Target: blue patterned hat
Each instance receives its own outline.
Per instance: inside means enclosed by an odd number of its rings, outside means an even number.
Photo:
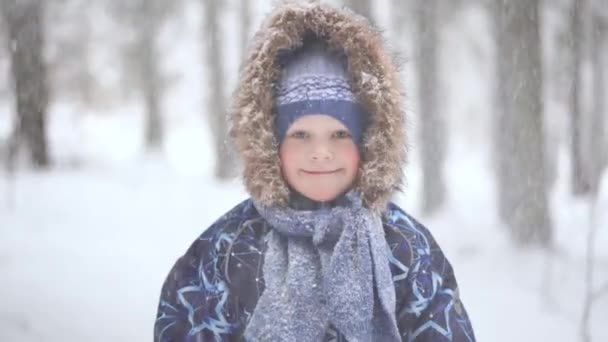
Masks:
[[[349,83],[344,60],[338,55],[329,51],[325,43],[317,39],[305,41],[303,46],[287,57],[284,62],[281,75],[276,93],[275,106],[276,110],[275,133],[280,144],[282,142],[288,129],[295,121],[304,116],[314,114],[323,114],[334,118],[344,124],[349,130],[355,143],[360,146],[365,125],[365,114],[352,91]]]

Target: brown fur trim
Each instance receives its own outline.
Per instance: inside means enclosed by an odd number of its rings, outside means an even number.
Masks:
[[[281,174],[278,146],[273,129],[274,84],[280,75],[280,69],[276,61],[278,53],[287,50],[292,50],[300,46],[305,35],[311,32],[326,40],[331,47],[343,50],[347,57],[351,86],[356,96],[370,115],[362,144],[361,166],[355,187],[361,195],[366,206],[378,212],[383,211],[393,191],[400,189],[406,156],[406,147],[399,75],[396,67],[383,46],[379,33],[373,29],[367,20],[345,9],[337,9],[318,3],[285,3],[274,10],[256,34],[248,57],[241,72],[231,111],[231,121],[230,134],[244,162],[243,176],[246,188],[252,197],[266,205],[286,205],[290,192]]]

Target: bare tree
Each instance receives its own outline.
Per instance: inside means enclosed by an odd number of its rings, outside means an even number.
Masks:
[[[202,0],[205,24],[203,29],[204,31],[204,36],[206,64],[210,75],[208,79],[208,88],[210,92],[208,112],[211,129],[214,139],[214,144],[216,155],[215,176],[220,179],[226,179],[232,177],[235,172],[235,165],[226,141],[228,127],[226,111],[227,113],[224,77],[221,51],[222,47],[220,39],[220,28],[217,20],[220,10],[220,2],[215,0]]]
[[[585,342],[591,341],[591,334],[589,328],[593,305],[603,296],[608,295],[608,282],[598,288],[594,287],[594,276],[596,263],[595,246],[598,227],[598,194],[600,190],[603,172],[608,161],[607,142],[605,138],[606,112],[604,96],[605,92],[606,44],[606,33],[608,33],[608,12],[605,8],[603,1],[589,1],[575,0],[573,6],[570,38],[573,45],[572,71],[574,85],[571,94],[571,114],[573,127],[571,152],[572,162],[572,186],[574,194],[589,194],[589,226],[587,231],[583,307],[580,325],[581,340]],[[590,56],[593,79],[593,99],[591,114],[586,116],[582,115],[580,95],[578,88],[581,84],[580,69],[582,62],[583,49],[580,45],[591,46]],[[590,25],[591,33],[587,38],[585,25]],[[584,126],[582,118],[590,120]],[[588,127],[588,131],[584,131],[581,127]],[[590,136],[585,137],[583,132]]]
[[[493,155],[494,169],[496,173],[497,187],[499,198],[499,214],[503,222],[510,220],[512,214],[515,210],[515,199],[511,193],[505,190],[508,186],[516,181],[515,177],[509,172],[508,167],[509,161],[508,156],[514,153],[514,147],[510,140],[510,132],[514,129],[506,124],[511,124],[511,120],[508,120],[509,111],[506,107],[508,104],[508,97],[506,80],[510,72],[507,58],[501,58],[500,54],[505,50],[500,45],[507,39],[505,30],[507,30],[506,15],[503,11],[504,4],[502,0],[495,0],[491,7],[493,14],[495,26],[493,31],[496,50],[496,77],[494,93],[495,93],[495,114],[493,134],[494,138],[494,151]]]
[[[580,330],[582,341],[586,342],[590,342],[591,338],[589,328],[589,323],[593,304],[602,296],[608,295],[608,282],[603,284],[599,289],[594,289],[594,277],[596,256],[595,255],[595,245],[598,226],[597,221],[597,193],[592,191],[591,198],[592,198],[589,209],[589,226],[587,234],[586,246],[585,271],[585,286],[584,290],[583,309]]]
[[[94,3],[84,0],[65,0],[47,2],[47,19],[54,24],[48,27],[47,45],[49,50],[48,71],[49,82],[54,90],[54,98],[57,99],[62,96],[67,96],[72,101],[79,101],[82,105],[91,106],[97,101],[98,84],[93,70],[92,60],[94,46],[99,43],[93,35],[93,24],[92,19],[99,10]]]
[[[44,57],[45,38],[44,33],[44,11],[43,0],[3,0],[0,4],[8,34],[8,42],[10,53],[11,68],[14,85],[14,92],[18,119],[15,139],[16,144],[25,143],[31,161],[34,167],[43,168],[50,166],[50,161],[47,144],[46,119],[49,94],[47,83],[47,69]]]
[[[552,241],[552,229],[548,206],[548,183],[546,169],[543,123],[541,44],[540,31],[539,0],[529,1],[518,1],[496,0],[494,7],[496,28],[497,88],[497,101],[498,115],[494,132],[496,159],[497,182],[501,217],[510,229],[513,240],[519,244],[531,244],[550,245]]]
[[[240,0],[240,13],[241,33],[241,37],[242,58],[246,58],[245,53],[246,53],[249,39],[249,35],[251,23],[251,17],[250,0]]]
[[[150,150],[158,149],[162,144],[164,136],[164,123],[161,108],[165,90],[165,78],[161,66],[162,54],[159,47],[158,37],[167,20],[176,10],[179,2],[160,0],[139,0],[126,2],[108,2],[116,17],[121,21],[131,30],[133,39],[127,42],[125,52],[126,58],[125,67],[125,75],[133,75],[135,85],[141,92],[146,112],[145,131],[145,138],[146,148]]]
[[[160,61],[156,38],[161,27],[161,22],[164,8],[160,4],[162,1],[141,0],[140,5],[141,14],[140,37],[138,44],[138,50],[141,57],[141,68],[140,73],[142,89],[147,113],[145,136],[146,146],[153,149],[158,147],[162,144],[164,132],[164,127],[161,117],[161,104],[160,102],[162,90],[160,70]]]
[[[407,27],[410,10],[412,7],[411,0],[392,0],[390,4],[391,8],[391,21],[392,27],[391,27],[393,38],[394,43],[403,51],[404,42],[400,40],[408,33]]]
[[[346,0],[345,2],[346,6],[347,6],[354,11],[354,12],[364,16],[369,20],[373,22],[372,3],[370,0]]]
[[[2,13],[4,7],[0,4],[0,66],[4,65],[5,61],[8,61],[10,48],[8,41],[7,27],[4,21],[4,16]],[[0,100],[3,100],[9,97],[10,87],[7,83],[10,82],[0,82]],[[0,68],[0,79],[5,80],[9,77],[5,72],[4,68]],[[8,70],[5,71],[8,72]]]
[[[581,72],[583,49],[585,37],[584,28],[585,0],[574,0],[572,4],[570,27],[570,35],[569,39],[571,50],[571,85],[569,99],[570,108],[571,146],[571,177],[572,190],[574,194],[584,194],[589,192],[590,188],[589,179],[584,156],[584,150],[583,119],[581,101]]]
[[[446,189],[443,174],[443,169],[446,152],[446,130],[444,121],[440,114],[439,92],[438,53],[439,36],[437,19],[438,11],[438,2],[434,0],[430,0],[417,3],[417,40],[418,60],[417,67],[419,108],[420,116],[420,145],[423,174],[423,211],[429,215],[440,207],[444,201]]]
[[[593,108],[591,120],[591,127],[589,143],[590,158],[589,175],[591,193],[598,193],[602,175],[608,164],[608,140],[606,140],[606,119],[607,115],[606,111],[605,94],[606,88],[605,84],[606,80],[606,36],[608,33],[608,10],[600,8],[599,1],[595,1],[596,6],[591,17],[592,23],[592,58],[593,80]]]

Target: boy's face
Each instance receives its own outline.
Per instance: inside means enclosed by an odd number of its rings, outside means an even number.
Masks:
[[[349,189],[354,182],[357,175],[359,163],[359,151],[348,130],[341,122],[327,115],[315,114],[302,117],[292,124],[288,130],[280,148],[281,167],[283,176],[292,188],[309,198],[316,201],[330,201]]]

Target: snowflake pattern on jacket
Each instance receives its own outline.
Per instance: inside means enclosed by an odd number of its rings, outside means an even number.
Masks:
[[[154,341],[244,341],[243,334],[260,296],[264,290],[264,282],[262,270],[267,234],[271,228],[257,212],[249,198],[238,205],[220,218],[195,241],[187,251],[175,264],[163,284],[154,331]],[[396,315],[402,341],[463,341],[475,341],[471,323],[459,297],[458,288],[452,267],[427,229],[393,203],[389,203],[382,219],[387,242],[391,251],[389,261],[397,298]],[[346,341],[331,325],[326,334],[325,341]]]

